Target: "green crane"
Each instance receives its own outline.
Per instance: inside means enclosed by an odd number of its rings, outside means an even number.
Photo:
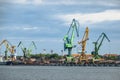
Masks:
[[[99,59],[100,57],[98,53],[99,50],[102,44],[104,39],[106,38],[108,41],[109,43],[110,41],[106,34],[105,33],[101,33],[101,34],[95,43],[94,41],[93,43],[95,47],[93,52],[92,50],[92,55],[93,55],[95,59]],[[97,42],[100,41],[100,43]],[[101,38],[101,42],[100,40]]]
[[[64,52],[67,48],[68,52],[68,55],[66,56],[71,57],[72,48],[76,47],[73,43],[75,36],[75,30],[77,34],[77,37],[79,37],[79,32],[78,27],[79,29],[79,25],[78,21],[77,21],[74,19],[73,19],[69,29],[66,35],[65,34],[63,41],[64,39]]]
[[[29,47],[27,51],[28,51],[28,54],[29,58],[31,53],[32,55],[32,51],[33,47],[36,51],[37,48],[34,41],[33,40]]]
[[[28,48],[24,47],[23,43],[21,42],[23,41],[20,41],[17,47],[21,46],[21,47],[23,54],[24,58],[30,58],[30,54],[32,54],[32,50],[33,48],[37,49],[36,45],[35,44],[33,40],[32,42]]]

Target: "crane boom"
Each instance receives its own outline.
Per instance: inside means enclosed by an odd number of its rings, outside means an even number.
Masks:
[[[23,43],[21,42],[23,41],[20,41],[17,47],[20,47],[20,45],[24,55],[24,58],[30,57],[31,51],[32,53],[32,51],[33,46],[36,50],[37,48],[34,41],[32,41],[32,42],[28,48],[24,47]]]
[[[10,42],[6,40],[3,40],[0,44],[0,49],[3,43],[6,47],[7,48],[9,48],[9,45],[12,46]]]
[[[86,52],[85,51],[86,43],[87,40],[89,40],[88,35],[89,35],[89,31],[88,26],[85,31],[84,35],[81,41],[79,42],[78,43],[78,44],[82,44],[82,53]]]
[[[34,41],[32,41],[27,51],[28,53],[28,55],[29,57],[31,53],[32,55],[32,51],[33,47],[35,49],[37,49],[37,48]]]
[[[9,41],[5,40],[3,40],[0,44],[0,49],[3,43],[4,44],[6,48],[5,53],[5,57],[7,57],[7,52],[9,51],[11,54],[11,58],[13,62],[15,59],[14,55],[15,51],[16,51],[15,46],[12,45]]]
[[[23,53],[23,57],[26,58],[27,52],[27,48],[25,47],[24,46],[22,42],[23,41],[20,41],[17,47],[21,47],[21,49]]]
[[[77,38],[79,36],[78,29],[79,25],[78,20],[77,22],[74,18],[73,20],[68,31],[66,35],[65,34],[63,41],[64,39],[64,50],[68,49],[68,54],[70,57],[72,49],[72,48],[76,46],[73,45],[73,43],[75,36],[75,30],[77,34]],[[70,33],[71,33],[71,34],[70,35]]]
[[[0,49],[2,46],[2,44],[4,44],[6,48],[5,52],[4,50],[5,56],[5,60],[9,59],[8,58],[8,54],[7,56],[8,51],[8,47],[9,47],[8,43],[6,41],[8,40],[3,40],[0,44]]]
[[[103,37],[98,47],[98,51],[100,47],[101,46],[104,39],[105,37],[108,41],[109,43],[110,41],[106,34],[104,33],[103,32],[99,38],[98,37],[97,43],[99,41],[103,34]]]
[[[85,60],[87,60],[87,58],[85,54],[86,43],[89,38],[88,39],[89,31],[88,27],[87,26],[82,39],[80,42],[77,43],[82,45],[82,51],[80,57],[80,61]]]
[[[99,56],[98,52],[102,44],[104,39],[106,38],[108,41],[109,43],[110,41],[106,34],[105,33],[101,33],[101,34],[95,43],[94,41],[93,43],[95,46],[93,53],[92,51],[92,56],[93,54],[95,58],[98,59],[99,57]],[[99,41],[101,42],[99,43],[98,44]],[[101,41],[99,40],[101,39]]]
[[[32,41],[32,42],[28,49],[32,49],[34,47],[36,49],[37,49],[36,45],[34,41]]]
[[[22,44],[22,48],[23,46],[22,42],[20,41],[17,47],[18,47]]]

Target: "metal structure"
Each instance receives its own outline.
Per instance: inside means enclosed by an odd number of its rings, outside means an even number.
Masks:
[[[109,43],[110,41],[106,34],[105,33],[101,33],[101,34],[95,43],[94,41],[93,43],[95,47],[93,52],[92,50],[92,54],[95,59],[99,59],[100,57],[98,53],[100,52],[98,52],[102,44],[104,39],[106,38],[108,41]],[[100,40],[101,38],[101,42]],[[100,41],[100,42],[99,43],[99,41]]]
[[[37,49],[36,45],[35,44],[33,40],[32,42],[28,48],[24,47],[23,43],[21,42],[23,41],[20,41],[17,47],[21,47],[23,53],[23,57],[26,58],[30,58],[30,54],[32,54],[32,50],[33,48]]]
[[[68,56],[72,55],[71,54],[72,48],[76,47],[75,46],[73,43],[75,36],[75,30],[77,34],[77,37],[79,37],[78,29],[79,25],[79,24],[74,18],[73,20],[68,31],[66,35],[65,34],[63,41],[64,39],[64,50],[66,50],[67,48],[68,52]]]
[[[68,56],[67,54],[65,62],[69,63],[74,61],[74,59],[71,55],[72,49],[77,46],[73,44],[75,36],[75,30],[78,38],[79,36],[79,29],[78,31],[79,25],[78,21],[77,21],[74,19],[73,19],[69,29],[66,35],[65,34],[63,41],[64,39],[64,52],[67,48],[68,52]]]
[[[80,57],[80,62],[84,60],[87,61],[88,60],[86,55],[85,52],[86,44],[87,40],[89,40],[88,36],[89,34],[89,30],[87,26],[82,39],[79,43],[78,41],[78,44],[81,44],[82,48],[82,51]]]
[[[15,47],[17,46],[13,46],[9,41],[5,40],[3,40],[0,44],[0,49],[3,43],[4,44],[6,48],[5,53],[5,60],[9,59],[8,58],[8,53],[7,55],[8,51],[11,53],[11,61],[15,61],[16,59],[15,54],[16,50]]]

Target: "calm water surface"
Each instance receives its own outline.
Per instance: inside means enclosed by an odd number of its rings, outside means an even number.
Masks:
[[[0,80],[120,80],[120,67],[80,67],[64,66],[0,66]]]

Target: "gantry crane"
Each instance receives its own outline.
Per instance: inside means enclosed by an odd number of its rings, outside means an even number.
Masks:
[[[32,42],[28,48],[24,47],[23,43],[21,42],[23,41],[20,41],[17,47],[21,47],[23,54],[24,59],[29,58],[30,58],[30,54],[32,54],[32,50],[33,48],[37,49],[36,45],[35,44],[33,40]]]
[[[28,48],[28,55],[32,54],[32,49],[34,48],[36,51],[37,47],[34,41],[33,40]]]
[[[81,44],[82,50],[79,60],[80,62],[83,61],[87,61],[88,60],[87,57],[85,53],[86,43],[89,38],[88,39],[89,31],[88,27],[87,26],[82,39],[79,43],[78,41],[78,44]]]
[[[105,33],[101,33],[101,34],[95,43],[94,41],[93,43],[95,47],[94,46],[94,51],[92,51],[92,54],[95,59],[99,59],[100,58],[99,53],[100,52],[98,52],[102,44],[104,39],[106,38],[108,41],[109,43],[110,41],[106,34]],[[101,39],[101,41],[99,40]],[[99,42],[100,41],[100,44]]]
[[[17,46],[13,46],[9,41],[5,40],[3,40],[0,44],[0,49],[3,43],[4,44],[6,48],[5,53],[5,60],[9,59],[8,58],[8,54],[7,56],[8,50],[11,54],[11,61],[15,61],[16,59],[15,54],[16,50],[15,47]]]
[[[70,62],[72,58],[71,56],[72,48],[76,47],[75,46],[73,43],[75,36],[75,30],[78,38],[79,36],[79,32],[78,27],[79,29],[79,25],[78,21],[77,21],[74,19],[73,19],[69,29],[66,35],[65,34],[63,41],[64,39],[64,50],[68,49],[66,50],[68,50],[67,61],[69,60]]]

